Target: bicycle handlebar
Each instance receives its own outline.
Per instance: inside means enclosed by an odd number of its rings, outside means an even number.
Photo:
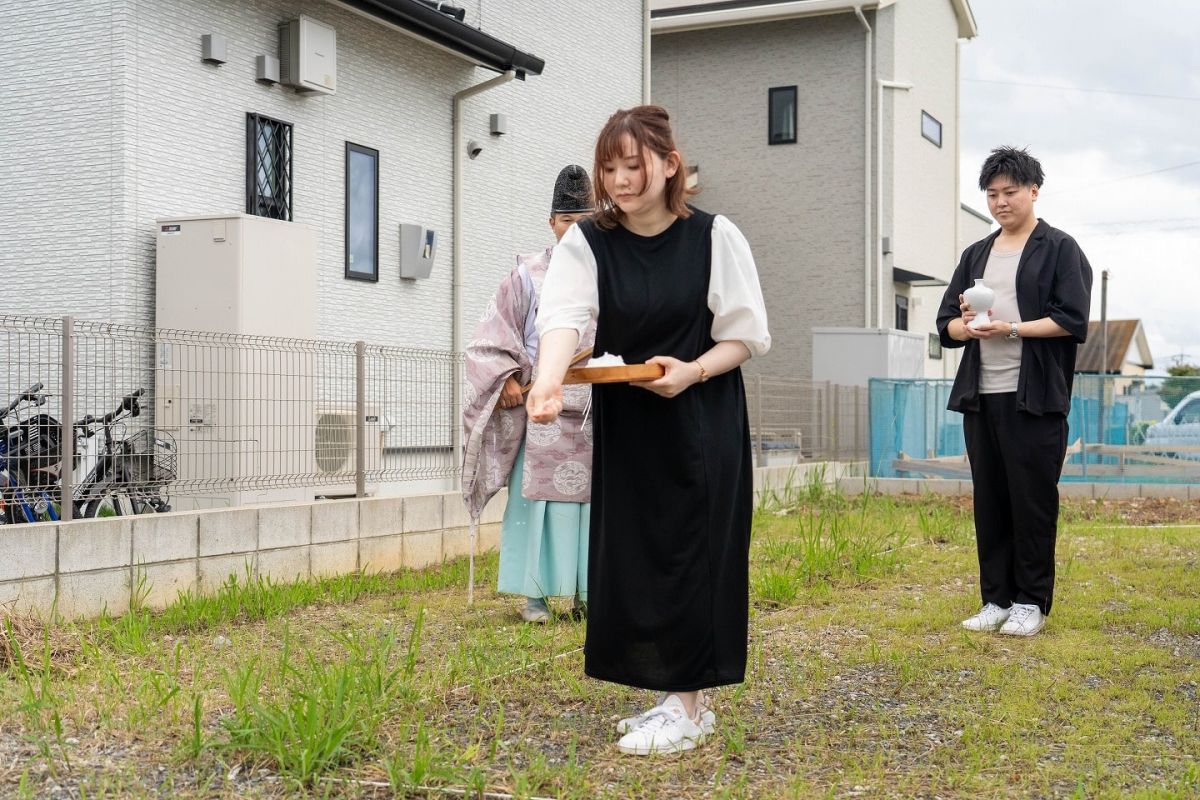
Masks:
[[[39,393],[44,387],[44,383],[38,382],[17,396],[4,410],[0,418],[6,417],[24,402],[32,402],[39,406],[45,404],[47,400],[46,396]]]
[[[107,414],[103,417],[102,422],[107,425],[119,417],[124,412],[130,412],[130,415],[135,417],[140,415],[140,406],[137,399],[145,394],[145,388],[138,388],[137,390],[123,397],[120,406],[115,410]]]

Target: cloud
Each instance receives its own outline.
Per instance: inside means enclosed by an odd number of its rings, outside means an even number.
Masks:
[[[1012,84],[1045,84],[1200,97],[1200,52],[1191,39],[1200,25],[1200,3],[1182,0],[1160,0],[1154,3],[1010,0],[977,0],[973,5],[981,35],[963,48],[962,76],[1006,83],[964,82],[962,89],[962,196],[965,202],[986,208],[974,181],[979,165],[990,149],[999,144],[1027,145],[1042,162],[1048,179],[1037,208],[1040,216],[1075,236],[1095,269],[1093,319],[1099,319],[1101,269],[1110,269],[1108,318],[1142,318],[1158,366],[1165,366],[1174,354],[1187,353],[1193,363],[1200,363],[1200,317],[1193,308],[1200,295],[1200,164],[1143,175],[1200,160],[1200,102],[1032,87]]]

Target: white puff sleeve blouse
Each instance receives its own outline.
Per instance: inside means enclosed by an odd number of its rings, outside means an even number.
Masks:
[[[707,304],[713,315],[711,334],[714,341],[741,341],[754,357],[764,355],[771,347],[771,338],[767,325],[767,317],[756,267],[748,242],[737,227],[724,216],[717,215],[713,220],[711,264]],[[540,336],[553,329],[574,329],[582,335],[588,324],[598,313],[597,267],[595,257],[582,231],[575,225],[570,228],[554,250],[542,289],[536,325]]]

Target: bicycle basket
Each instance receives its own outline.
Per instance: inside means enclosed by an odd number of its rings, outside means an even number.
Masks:
[[[23,421],[19,424],[19,435],[15,437],[15,443],[7,454],[10,465],[25,474],[57,464],[61,459],[60,436],[60,424],[56,419],[48,415],[42,414]]]
[[[175,440],[168,432],[144,429],[121,441],[120,481],[146,486],[154,486],[163,485],[174,481],[177,475],[177,465],[178,455]]]

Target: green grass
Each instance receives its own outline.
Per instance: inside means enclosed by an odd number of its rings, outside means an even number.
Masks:
[[[504,792],[519,797],[1131,797],[1200,798],[1200,529],[1112,527],[1112,508],[1067,503],[1060,532],[1056,608],[1044,633],[1028,640],[966,634],[957,624],[979,604],[970,511],[938,498],[845,497],[811,484],[769,494],[756,514],[752,559],[751,633],[747,682],[714,692],[719,731],[710,743],[683,758],[635,759],[618,755],[612,724],[651,702],[651,694],[589,680],[582,675],[583,624],[571,622],[566,603],[547,627],[520,624],[517,599],[495,595],[496,557],[481,559],[474,607],[465,606],[466,564],[457,561],[432,570],[279,584],[247,575],[232,577],[212,596],[186,595],[162,613],[147,610],[143,582],[128,615],[46,628],[12,619],[0,645],[0,796],[49,797],[56,785],[73,797],[437,797],[440,790]]]

